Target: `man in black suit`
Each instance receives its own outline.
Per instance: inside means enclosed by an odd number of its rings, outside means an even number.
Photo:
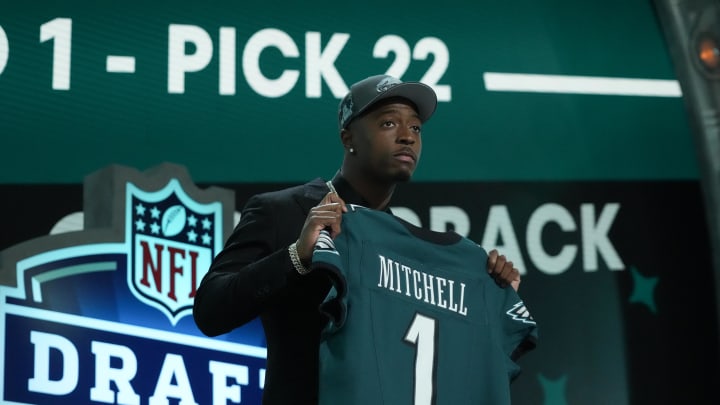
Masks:
[[[356,204],[379,210],[387,210],[396,184],[410,180],[421,154],[421,126],[434,113],[437,103],[436,95],[430,87],[418,82],[402,82],[390,76],[380,75],[370,77],[354,84],[339,106],[338,116],[341,142],[344,148],[344,158],[341,168],[332,180],[335,191],[331,191],[325,181],[319,178],[303,185],[254,196],[246,203],[239,223],[223,249],[214,260],[196,295],[193,316],[200,330],[210,337],[226,333],[260,316],[267,341],[267,362],[263,400],[263,404],[317,404],[318,368],[318,349],[324,320],[318,309],[330,287],[328,279],[307,270],[320,230],[329,228],[333,237],[339,233],[342,216],[347,204]],[[517,289],[520,279],[518,270],[503,256],[491,250],[487,266],[499,284]]]

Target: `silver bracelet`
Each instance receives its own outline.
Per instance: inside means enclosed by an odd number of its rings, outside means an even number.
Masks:
[[[298,254],[297,249],[296,242],[293,242],[288,248],[290,258],[295,269],[299,274],[304,275],[308,274],[311,270],[305,267],[302,263]]]

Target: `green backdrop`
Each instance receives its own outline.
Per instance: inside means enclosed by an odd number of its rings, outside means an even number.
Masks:
[[[675,80],[650,1],[587,1],[443,2],[415,1],[344,3],[321,1],[305,4],[254,2],[123,1],[101,2],[75,0],[60,2],[19,2],[3,5],[0,20],[0,142],[2,183],[78,183],[86,173],[113,162],[144,169],[164,160],[186,165],[199,181],[262,182],[303,181],[337,166],[341,155],[335,115],[343,87],[372,74],[384,73],[408,51],[406,69],[399,69],[404,80],[418,80],[432,70],[436,83],[451,90],[425,129],[425,153],[416,177],[417,181],[482,180],[685,179],[697,179],[698,170],[682,102],[680,97],[659,97],[487,91],[484,72]],[[245,57],[272,81],[284,73],[297,75],[297,82],[276,98],[263,96],[249,84],[257,82],[244,66]],[[269,29],[277,30],[291,49],[287,57],[276,47],[260,48],[254,58],[250,38]],[[208,42],[189,41],[184,47],[185,59],[169,59],[171,40],[182,50],[181,26],[189,26]],[[108,73],[105,59],[110,55],[135,57],[135,73]],[[182,74],[182,61],[197,52],[208,56],[192,71]],[[168,82],[171,71],[184,77],[184,93],[170,93]],[[373,48],[380,43],[391,43],[389,57],[373,57]],[[68,90],[53,89],[53,74],[69,80]],[[220,65],[227,73],[223,81],[235,94],[220,94]],[[398,36],[395,42],[380,39],[389,35]]]

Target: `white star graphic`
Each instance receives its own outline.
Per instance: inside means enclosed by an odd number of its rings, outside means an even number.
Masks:
[[[159,219],[160,211],[156,206],[153,206],[151,210],[151,217],[157,219]]]
[[[206,218],[204,218],[202,222],[203,228],[204,229],[210,229],[211,225],[212,224],[210,220]]]
[[[137,232],[138,231],[144,231],[145,229],[145,222],[140,219],[138,219],[135,223]]]
[[[190,227],[194,227],[195,226],[197,222],[197,218],[193,215],[191,215],[188,219],[188,224]]]
[[[197,238],[197,235],[194,230],[191,230],[191,231],[187,233],[188,241],[192,242],[196,242]]]
[[[211,241],[211,238],[209,234],[206,233],[202,235],[202,243],[206,245],[210,245]]]
[[[160,227],[157,222],[154,222],[150,225],[151,229],[151,233],[155,234],[159,234]]]
[[[138,203],[136,207],[135,207],[137,215],[142,216],[145,214],[146,208],[140,203]]]

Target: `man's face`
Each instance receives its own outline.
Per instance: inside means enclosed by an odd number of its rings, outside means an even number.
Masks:
[[[421,130],[422,124],[413,104],[402,98],[391,98],[377,103],[370,110],[354,120],[348,128],[352,133],[352,143],[359,168],[365,175],[375,180],[387,183],[410,180],[419,160],[422,147]]]

